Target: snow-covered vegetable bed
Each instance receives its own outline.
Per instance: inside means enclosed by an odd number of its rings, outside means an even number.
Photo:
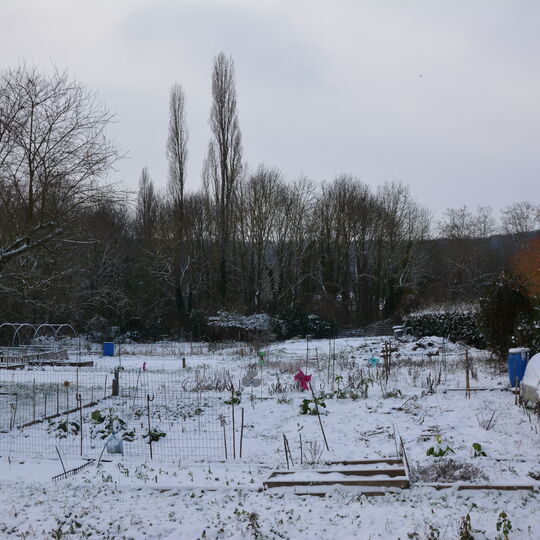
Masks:
[[[165,395],[155,395],[150,416],[166,434],[154,440],[154,459],[150,461],[143,428],[123,441],[125,449],[136,443],[141,450],[122,456],[103,454],[108,461],[88,467],[70,479],[53,483],[51,477],[62,472],[61,463],[0,445],[0,535],[24,535],[29,530],[55,537],[70,532],[83,536],[129,538],[335,538],[438,538],[456,538],[470,520],[476,538],[493,538],[511,523],[510,538],[539,538],[539,492],[533,488],[540,485],[540,427],[536,413],[515,405],[515,395],[506,389],[507,374],[490,364],[482,351],[468,350],[472,363],[470,399],[465,396],[465,356],[463,348],[436,337],[385,343],[383,338],[347,338],[334,342],[301,340],[277,343],[258,354],[243,346],[204,355],[188,356],[185,371],[178,356],[134,355],[122,358],[121,380],[132,393],[109,399],[86,411],[89,435],[93,413],[95,434],[108,425],[107,407],[129,419],[128,411],[144,428],[146,388],[165,388]],[[287,438],[299,477],[310,478],[310,470],[323,467],[325,461],[347,461],[396,456],[402,438],[410,468],[411,490],[365,499],[349,489],[335,488],[326,498],[304,498],[278,490],[260,491],[272,471],[286,469],[283,435]],[[197,436],[192,433],[193,456],[176,452],[172,429],[181,432],[185,421],[195,427],[206,414],[227,441],[228,459],[196,459]],[[454,483],[532,486],[534,491],[437,491],[425,485]],[[200,373],[228,373],[232,387],[223,388],[216,377],[206,390],[192,383]],[[23,430],[29,447],[52,428],[45,422]],[[113,370],[119,359],[97,359],[96,374]],[[192,400],[195,390],[201,401],[186,404],[179,401],[188,394],[170,390],[183,385]],[[230,421],[233,405],[236,411],[235,440],[236,459],[232,459],[232,425]],[[294,380],[299,370],[310,377],[304,392]],[[66,470],[82,463],[75,451],[66,457]],[[245,410],[241,460],[239,456],[241,408]],[[326,450],[316,411],[318,408],[330,450]],[[145,370],[134,395],[134,379],[145,361]],[[245,387],[241,383],[260,378],[263,384]],[[130,434],[131,424],[120,427]],[[319,406],[314,408],[312,388]],[[161,444],[168,452],[157,452]],[[384,361],[385,350],[392,355]],[[227,420],[220,423],[217,413]],[[30,382],[37,377],[29,372]]]

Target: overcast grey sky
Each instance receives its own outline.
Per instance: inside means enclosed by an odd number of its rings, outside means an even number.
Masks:
[[[209,136],[210,78],[213,57],[220,51],[232,55],[236,64],[240,123],[243,134],[244,158],[253,169],[260,162],[281,168],[287,179],[303,174],[317,181],[328,180],[340,173],[350,173],[373,185],[396,179],[409,184],[415,197],[437,213],[449,206],[490,205],[497,209],[519,199],[540,203],[540,1],[486,1],[238,0],[0,0],[0,64],[6,68],[24,60],[51,71],[53,65],[67,67],[76,78],[96,89],[118,120],[110,131],[129,157],[118,165],[118,176],[131,188],[136,187],[141,168],[147,165],[157,186],[165,187],[167,174],[165,154],[169,88],[176,81],[185,87],[190,143],[188,190],[198,188]]]

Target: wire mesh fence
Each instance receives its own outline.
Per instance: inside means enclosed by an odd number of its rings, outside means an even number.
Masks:
[[[104,451],[122,452],[126,459],[152,459],[169,462],[191,460],[221,460],[234,457],[240,425],[235,422],[235,404],[230,402],[231,389],[238,384],[226,370],[188,370],[151,373],[140,370],[116,370],[112,372],[77,369],[58,371],[21,371],[0,373],[0,454],[5,455],[24,455],[33,457],[56,458],[60,455],[71,457],[99,458]]]
[[[445,382],[451,366],[454,379],[462,376],[462,351],[444,352],[440,356],[418,355],[413,359],[403,355],[390,359],[392,347],[388,346],[388,360],[370,368],[365,358],[360,360],[346,350],[339,352],[329,340],[327,351],[316,350],[308,344],[288,354],[268,352],[261,356],[236,354],[229,360],[230,369],[202,368],[151,369],[122,369],[120,360],[116,366],[84,368],[62,367],[48,367],[9,371],[0,369],[0,454],[55,458],[60,455],[98,459],[103,452],[121,451],[126,459],[140,460],[149,458],[166,462],[197,460],[222,460],[240,456],[241,408],[252,399],[275,399],[299,393],[294,377],[299,369],[314,376],[311,383],[316,395],[330,395],[338,387],[356,389],[385,380],[381,390],[383,396],[395,377],[408,376],[414,385],[424,380],[429,370],[434,372],[431,382]]]

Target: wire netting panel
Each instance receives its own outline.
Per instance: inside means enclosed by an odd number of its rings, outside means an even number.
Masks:
[[[160,461],[221,460],[232,456],[232,406],[225,403],[230,395],[231,378],[225,370],[191,370],[152,372],[138,370],[122,370],[118,372],[118,387],[114,383],[115,375],[109,372],[91,369],[57,371],[43,370],[0,372],[0,454],[5,455],[22,455],[57,459],[59,453],[63,456],[97,458],[108,455],[108,443],[113,435],[120,442],[125,459],[152,459]]]

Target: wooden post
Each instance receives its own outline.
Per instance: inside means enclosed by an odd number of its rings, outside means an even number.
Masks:
[[[465,397],[469,400],[471,396],[470,381],[470,369],[469,360],[468,349],[466,349],[465,352],[466,375],[466,386]]]
[[[241,423],[240,440],[239,457],[242,458],[243,441],[244,423],[244,409],[242,406],[241,411]]]
[[[112,384],[112,396],[119,396],[120,385],[119,382],[119,370],[115,368],[114,375],[114,376]]]
[[[148,430],[148,436],[149,442],[150,458],[153,459],[152,439],[151,434],[151,430],[150,409],[150,402],[154,400],[154,396],[153,395],[151,399],[148,393],[147,396],[147,408]]]
[[[141,369],[140,367],[138,373],[137,377],[135,391],[133,401],[133,407],[135,407],[136,398],[138,393],[139,380],[140,378],[141,373]]]
[[[309,335],[306,334],[306,374],[309,368]]]
[[[37,420],[36,419],[36,390],[35,377],[33,380],[33,421]]]
[[[235,424],[235,418],[234,397],[234,385],[233,388],[233,396],[231,405],[232,409],[232,432],[233,452],[233,459],[236,459],[236,445]]]
[[[82,396],[78,393],[76,397],[79,409],[80,430],[79,428],[80,434],[80,454],[82,457],[83,453],[83,425],[82,404]]]
[[[223,431],[223,436],[225,455],[225,459],[228,459],[227,445],[226,428],[226,421],[224,415],[220,415],[220,419]]]
[[[64,471],[65,474],[66,472],[66,470],[60,453],[57,446],[55,446],[55,448],[59,457],[62,467]]]

